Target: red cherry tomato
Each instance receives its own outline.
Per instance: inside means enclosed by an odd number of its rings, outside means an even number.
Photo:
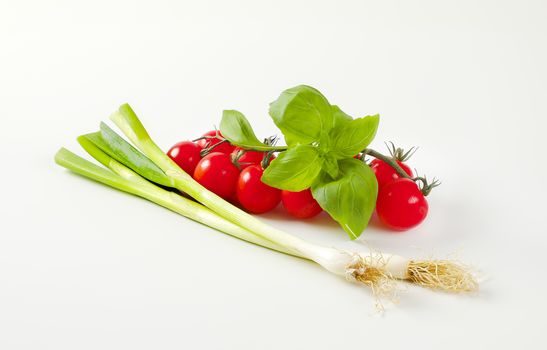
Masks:
[[[202,158],[196,167],[193,176],[196,181],[212,192],[225,199],[229,199],[234,193],[239,174],[238,168],[232,163],[231,156],[228,154],[218,152],[214,152]]]
[[[234,191],[234,192],[229,198],[225,199],[232,204],[236,206],[241,207],[237,198],[237,191],[236,191]],[[236,184],[237,187],[237,185],[237,182]],[[237,188],[236,186],[236,189],[237,190]]]
[[[217,152],[229,154],[232,153],[235,147],[226,141],[221,144],[213,148],[211,152]],[[215,137],[210,139],[201,139],[197,141],[197,144],[203,149],[209,148],[223,141]],[[222,137],[221,132],[216,130],[212,130],[202,135],[202,136],[207,137],[212,137],[217,136]]]
[[[184,141],[177,143],[166,153],[174,162],[188,174],[193,175],[195,169],[198,163],[202,158],[200,154],[202,148],[195,143],[190,141]]]
[[[427,201],[416,184],[411,179],[400,178],[390,182],[380,189],[377,200],[376,209],[379,218],[382,223],[393,230],[406,230],[414,227],[421,223],[426,218],[428,211],[428,205]]]
[[[247,151],[237,146],[231,154],[235,157],[239,156],[237,160],[240,169],[244,169],[252,165],[261,165],[262,160],[263,160],[267,153],[258,151]],[[275,159],[275,155],[271,155],[269,161],[270,164],[273,159]],[[238,156],[241,151],[242,155]]]
[[[298,192],[294,192],[282,190],[281,195],[281,199],[284,207],[288,213],[297,218],[310,218],[319,214],[322,210],[322,209],[312,195],[310,189],[308,189]]]
[[[264,171],[260,165],[252,165],[245,168],[240,174],[236,188],[236,192],[238,201],[241,206],[248,211],[255,214],[264,213],[273,209],[279,204],[281,197],[281,190],[268,186],[261,181],[261,178]]]
[[[379,188],[383,187],[385,185],[393,180],[401,178],[396,171],[388,164],[383,161],[378,159],[374,159],[370,164],[371,168],[375,174],[377,179]],[[411,169],[404,163],[398,160],[396,161],[401,167],[408,175],[412,177],[413,173]]]

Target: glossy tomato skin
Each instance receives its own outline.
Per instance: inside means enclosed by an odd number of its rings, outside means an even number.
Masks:
[[[237,160],[240,169],[244,169],[252,165],[261,165],[262,160],[263,160],[267,153],[258,151],[248,151],[238,147],[236,147],[232,153],[233,157],[237,157],[241,151],[242,154]],[[269,164],[274,158],[275,160],[275,155],[271,155],[269,160]]]
[[[202,158],[197,165],[193,175],[194,179],[204,187],[225,199],[229,199],[234,194],[236,185],[239,175],[239,169],[232,163],[231,156],[228,154],[218,152],[214,152]]]
[[[184,141],[177,143],[170,148],[167,154],[174,162],[188,174],[193,175],[195,169],[197,165],[202,158],[200,154],[202,148],[195,143],[190,141]]]
[[[374,159],[370,164],[371,168],[375,174],[377,179],[379,188],[384,186],[393,180],[401,178],[397,173],[390,165],[383,161],[379,159]],[[401,167],[408,175],[412,177],[413,173],[411,169],[404,163],[398,160],[396,161]]]
[[[381,222],[386,226],[391,229],[399,231],[407,230],[416,226],[422,222],[426,217],[428,212],[428,205],[427,201],[416,184],[411,179],[400,178],[390,182],[380,189],[377,200],[376,211]]]
[[[322,209],[317,202],[313,197],[310,189],[308,189],[298,192],[294,192],[282,190],[281,195],[281,200],[284,207],[289,214],[297,218],[304,219],[313,217],[319,214],[322,210]]]
[[[211,152],[217,152],[229,154],[236,148],[228,142],[223,142],[222,144],[213,148]],[[221,140],[217,138],[211,139],[201,139],[196,142],[202,149],[205,149],[215,145],[221,142]],[[218,136],[222,137],[221,132],[216,130],[212,130],[202,135],[204,137],[211,137]]]
[[[261,178],[264,171],[260,165],[251,165],[242,170],[237,183],[236,191],[238,203],[247,211],[253,213],[258,214],[267,212],[275,208],[279,203],[281,199],[281,190],[269,186],[262,182]]]

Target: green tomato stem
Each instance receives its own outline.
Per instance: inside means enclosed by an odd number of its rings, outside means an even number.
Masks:
[[[398,175],[404,178],[409,179],[415,182],[419,182],[420,184],[419,188],[423,195],[427,197],[433,188],[439,186],[440,182],[434,179],[430,184],[426,177],[418,176],[413,177],[408,175],[397,162],[395,157],[391,156],[387,156],[379,152],[369,148],[362,151],[363,155],[369,155],[375,158],[382,160],[390,166],[396,171]]]
[[[393,157],[387,156],[379,152],[369,148],[366,149],[362,151],[363,154],[367,154],[375,158],[379,159],[383,161],[389,165],[396,171],[398,175],[404,178],[410,179],[414,181],[414,178],[410,176],[404,171]]]
[[[242,146],[235,144],[237,146],[247,151],[268,152],[280,152],[288,150],[288,146],[270,146],[268,145],[256,147],[248,146]]]

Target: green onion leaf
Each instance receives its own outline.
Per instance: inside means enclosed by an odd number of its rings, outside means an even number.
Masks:
[[[94,164],[78,156],[65,148],[61,148],[55,155],[55,162],[60,165],[71,170],[76,173],[107,185],[135,195],[138,192],[130,182],[113,173],[112,172]]]
[[[130,168],[151,181],[165,186],[172,187],[173,183],[158,166],[157,166],[149,159],[134,147],[127,142],[104,123],[101,123],[101,132],[87,134],[82,136],[77,140],[85,147],[82,143],[82,138],[92,143],[111,157]]]

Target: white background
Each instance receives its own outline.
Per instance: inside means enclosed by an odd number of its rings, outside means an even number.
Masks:
[[[0,182],[0,349],[295,349],[403,348],[450,349],[498,347],[540,348],[544,338],[547,285],[545,281],[546,212],[545,139],[547,108],[547,2],[541,1],[234,1],[228,2],[0,1]],[[267,114],[267,106],[284,89],[302,83],[311,84],[353,116],[381,113],[381,126],[373,147],[384,150],[383,141],[392,140],[402,146],[421,146],[410,164],[422,173],[441,178],[444,184],[429,196],[430,214],[423,226],[402,234],[394,234],[372,223],[360,242],[348,242],[347,235],[325,216],[306,222],[288,220],[279,210],[264,220],[315,242],[344,247],[372,247],[413,257],[457,257],[479,268],[484,278],[479,294],[471,296],[441,294],[410,286],[381,318],[375,312],[370,291],[329,274],[313,264],[249,245],[190,221],[146,201],[99,185],[61,169],[53,163],[53,154],[63,145],[83,155],[74,138],[92,130],[123,102],[130,102],[161,147],[167,148],[176,141],[197,137],[219,122],[222,109],[234,108],[246,113],[261,137],[277,133]]]

